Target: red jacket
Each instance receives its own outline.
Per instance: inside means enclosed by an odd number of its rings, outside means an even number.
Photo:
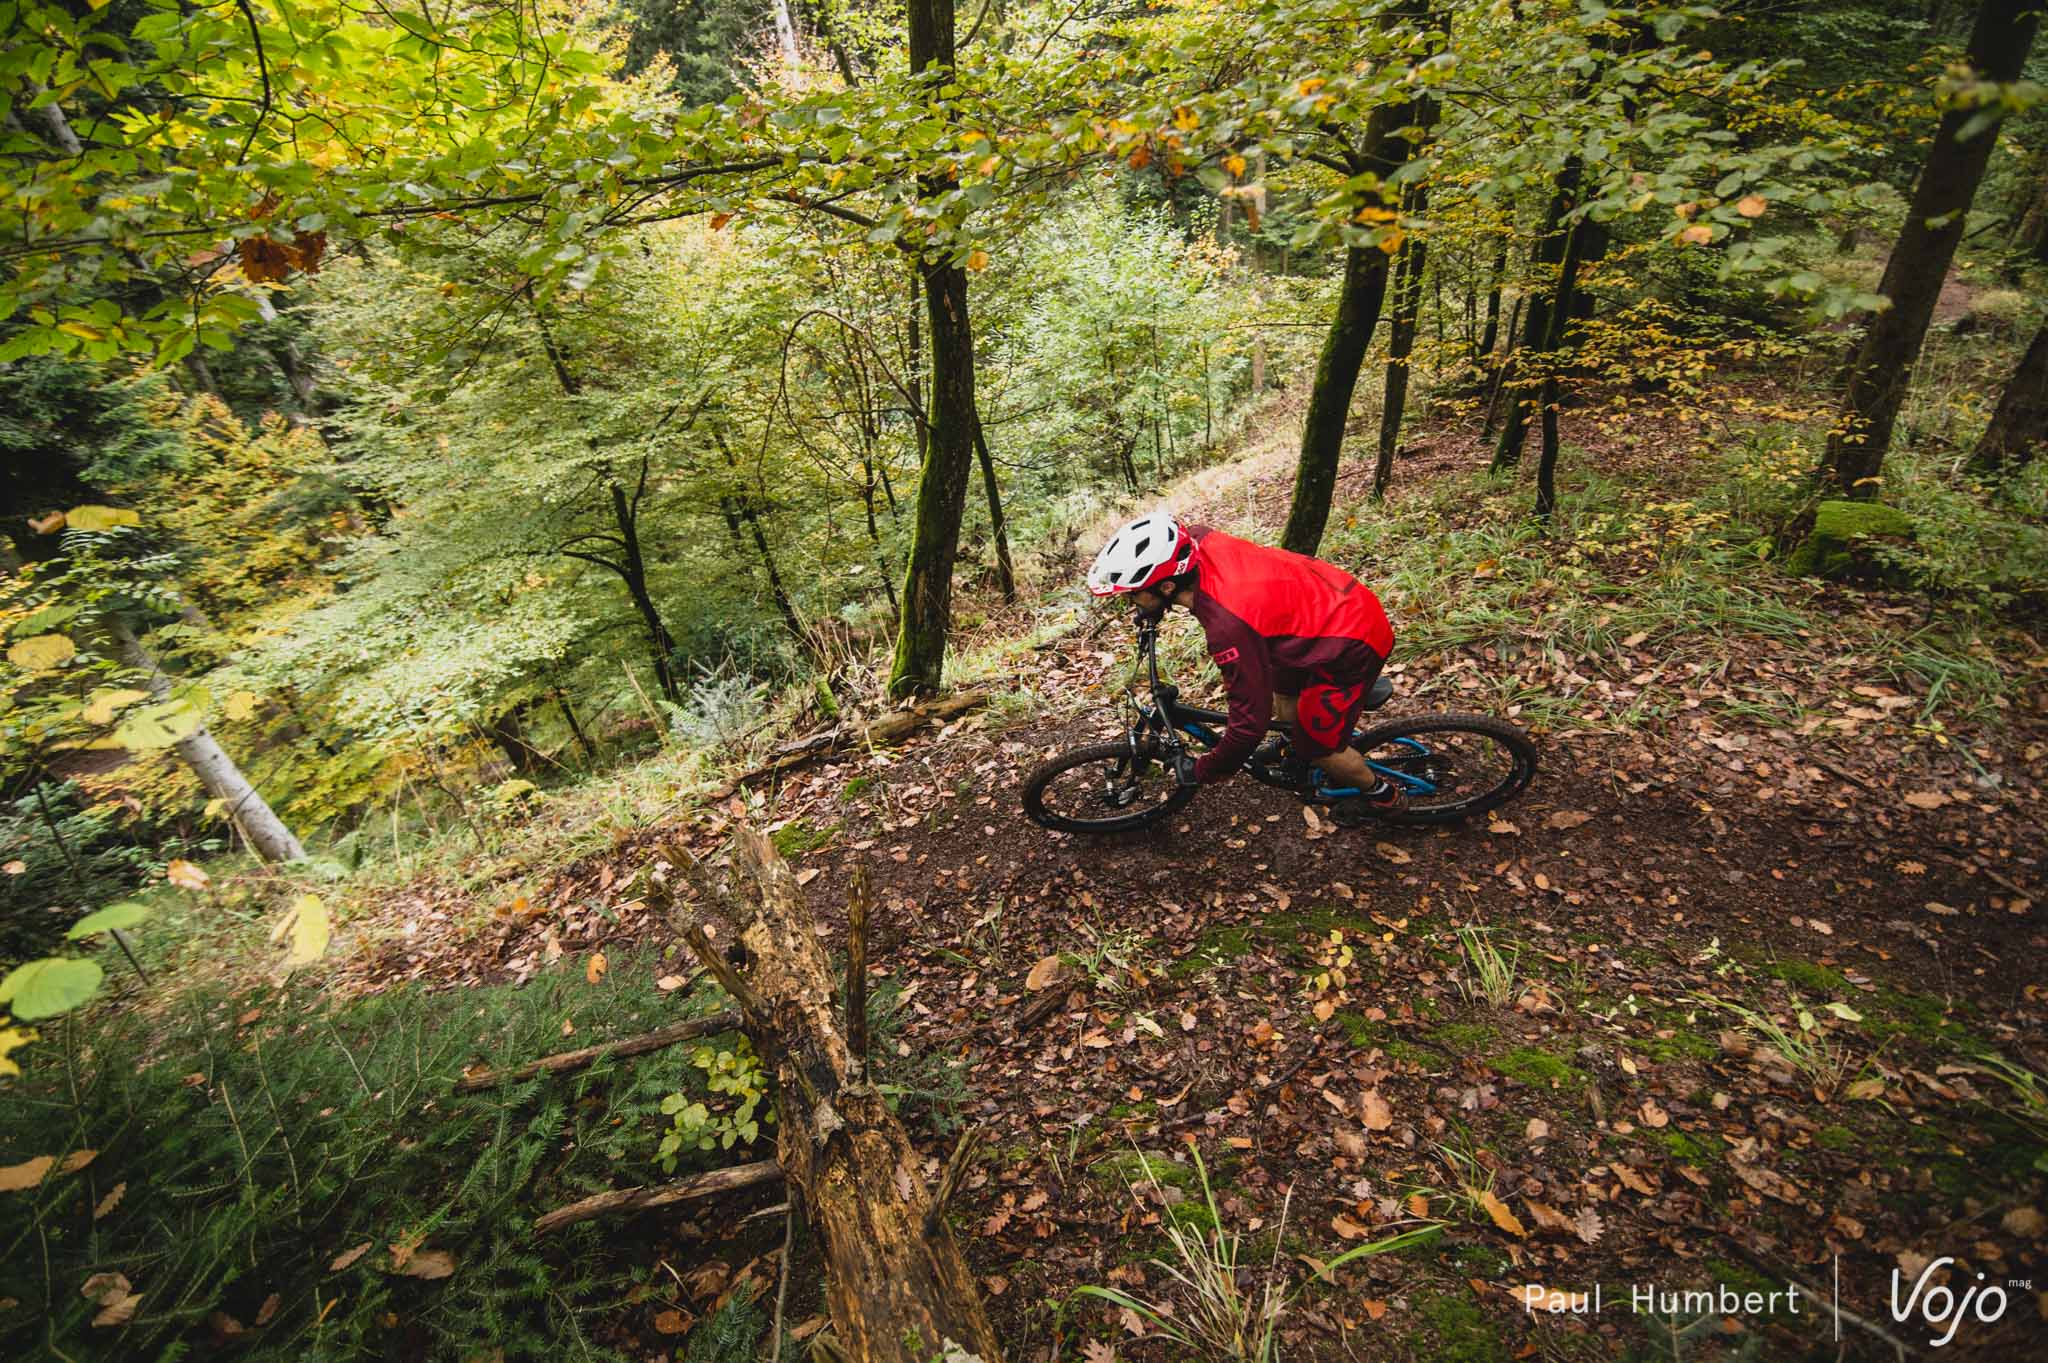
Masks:
[[[1229,724],[1222,742],[1196,762],[1196,779],[1206,782],[1236,771],[1268,732],[1275,689],[1297,695],[1306,684],[1371,676],[1392,651],[1392,627],[1377,597],[1350,575],[1321,560],[1255,544],[1199,524],[1188,528],[1197,543],[1199,572],[1192,611],[1204,628],[1209,650],[1229,689]]]

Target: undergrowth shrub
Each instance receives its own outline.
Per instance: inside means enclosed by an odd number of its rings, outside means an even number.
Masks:
[[[0,1356],[122,1360],[214,1352],[230,1340],[242,1358],[295,1360],[482,1357],[613,1358],[584,1321],[621,1301],[634,1270],[632,1241],[613,1224],[583,1223],[537,1241],[531,1227],[537,1213],[624,1182],[653,1182],[659,1102],[696,1073],[674,1051],[594,1066],[584,1072],[456,1096],[450,1085],[474,1061],[507,1067],[562,1048],[567,1023],[580,1041],[640,1032],[685,1012],[646,983],[655,972],[621,963],[598,985],[567,969],[519,986],[428,994],[408,989],[338,1008],[296,989],[251,998],[189,997],[159,1018],[134,1013],[65,1026],[0,1101],[0,1144],[14,1160],[49,1154],[59,1166],[39,1187],[10,1194],[0,1251]],[[122,1274],[139,1300],[126,1324],[92,1325],[102,1307],[81,1290],[97,1274]],[[398,1272],[407,1249],[422,1264],[448,1253],[453,1271],[435,1278]]]

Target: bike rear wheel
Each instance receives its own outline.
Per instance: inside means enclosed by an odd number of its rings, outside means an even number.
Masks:
[[[1093,745],[1060,754],[1039,765],[1027,779],[1023,793],[1024,810],[1035,823],[1060,831],[1102,834],[1151,827],[1188,803],[1196,794],[1195,788],[1178,784],[1172,765],[1146,748],[1134,753],[1128,741]]]
[[[1391,824],[1421,826],[1454,824],[1498,808],[1520,793],[1532,780],[1538,765],[1537,750],[1528,736],[1513,724],[1490,716],[1474,714],[1446,714],[1385,723],[1359,732],[1351,743],[1380,774],[1403,788],[1408,798],[1407,809],[1378,816]]]

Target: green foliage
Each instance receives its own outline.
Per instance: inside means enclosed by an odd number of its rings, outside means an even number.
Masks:
[[[694,1048],[689,1062],[703,1073],[711,1101],[695,1100],[685,1093],[671,1094],[661,1102],[661,1113],[674,1119],[672,1127],[662,1135],[657,1153],[665,1171],[673,1172],[684,1152],[731,1150],[736,1143],[752,1146],[760,1136],[762,1124],[775,1121],[774,1109],[760,1110],[768,1095],[768,1077],[744,1037],[732,1049]]]
[[[756,1351],[770,1322],[750,1290],[743,1288],[736,1291],[711,1315],[693,1328],[686,1340],[683,1363],[755,1363],[760,1356]]]
[[[73,1359],[125,1359],[213,1346],[220,1311],[242,1328],[237,1348],[258,1359],[408,1355],[454,1362],[499,1348],[524,1356],[611,1359],[587,1324],[645,1272],[607,1230],[591,1223],[536,1241],[533,1216],[618,1181],[657,1179],[646,1136],[670,1079],[660,1059],[601,1063],[585,1073],[451,1098],[450,1083],[476,1059],[503,1068],[555,1048],[565,1016],[586,1036],[629,1035],[675,1013],[646,970],[625,961],[598,986],[567,970],[512,986],[434,994],[405,992],[335,1008],[300,995],[190,996],[161,1014],[100,1017],[88,1045],[77,1028],[49,1028],[38,1058],[0,1101],[0,1145],[27,1155],[95,1151],[83,1167],[17,1194],[0,1251],[0,1293],[33,1305],[0,1317],[0,1351],[25,1358],[55,1342]],[[101,1271],[126,1274],[144,1303],[129,1325],[95,1328],[80,1283]],[[454,1256],[449,1277],[414,1277],[397,1270],[392,1245]]]

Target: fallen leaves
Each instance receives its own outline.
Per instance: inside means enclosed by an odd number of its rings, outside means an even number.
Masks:
[[[1041,992],[1050,987],[1059,980],[1062,972],[1061,958],[1056,954],[1043,957],[1034,965],[1026,977],[1025,986],[1028,991]]]
[[[1530,1234],[1522,1223],[1491,1189],[1483,1189],[1478,1196],[1479,1204],[1487,1213],[1497,1227],[1519,1238],[1525,1238]]]
[[[338,1255],[329,1263],[329,1272],[338,1272],[346,1269],[358,1261],[373,1247],[372,1242],[366,1241]]]
[[[1369,1131],[1386,1131],[1393,1123],[1393,1113],[1389,1104],[1376,1087],[1361,1092],[1358,1102],[1361,1121]]]
[[[1943,793],[1934,791],[1909,792],[1902,797],[1905,803],[1917,809],[1932,811],[1951,803],[1951,797]]]
[[[1588,812],[1580,810],[1559,810],[1552,813],[1545,819],[1545,826],[1554,830],[1567,830],[1579,827],[1590,821],[1593,816]]]
[[[606,956],[602,951],[592,952],[586,963],[585,976],[587,983],[596,984],[602,980],[608,968]]]
[[[90,1322],[94,1327],[107,1328],[126,1324],[134,1315],[142,1296],[133,1292],[131,1283],[124,1275],[116,1272],[102,1272],[90,1276],[81,1288],[81,1295],[102,1307]]]

